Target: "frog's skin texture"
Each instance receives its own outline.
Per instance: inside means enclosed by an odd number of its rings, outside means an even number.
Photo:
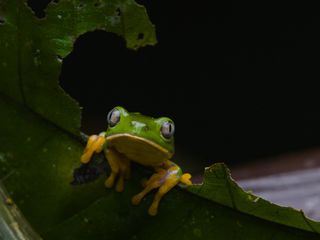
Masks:
[[[163,117],[157,119],[143,115],[139,113],[130,113],[121,107],[116,107],[108,113],[108,127],[106,131],[99,134],[90,136],[83,154],[81,157],[81,162],[87,164],[94,153],[98,153],[103,151],[111,169],[111,173],[104,183],[107,188],[111,188],[115,185],[116,191],[121,192],[124,190],[124,181],[130,177],[130,162],[132,161],[145,166],[153,168],[155,172],[144,184],[144,189],[132,198],[132,204],[138,205],[148,192],[154,189],[159,188],[149,209],[149,214],[153,216],[157,214],[159,202],[164,195],[180,182],[186,185],[192,184],[190,180],[191,176],[189,173],[183,174],[179,166],[174,163],[170,160],[174,153],[174,125],[171,119]]]

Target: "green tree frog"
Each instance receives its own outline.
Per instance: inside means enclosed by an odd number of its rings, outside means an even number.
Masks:
[[[157,214],[159,203],[162,197],[175,186],[180,182],[186,185],[191,185],[191,175],[188,173],[183,174],[179,166],[170,160],[174,153],[174,133],[175,129],[173,121],[166,117],[154,118],[143,115],[139,113],[130,113],[122,107],[118,106],[113,109],[107,115],[108,127],[106,131],[99,134],[90,136],[83,154],[80,161],[85,164],[89,162],[94,152],[95,154],[103,151],[111,169],[111,173],[104,183],[107,188],[112,188],[115,184],[115,190],[121,193],[124,189],[124,181],[130,177],[130,162],[132,161],[145,166],[153,168],[155,172],[145,183],[143,191],[132,197],[132,204],[138,205],[149,191],[159,188],[149,209],[148,213],[153,216]]]

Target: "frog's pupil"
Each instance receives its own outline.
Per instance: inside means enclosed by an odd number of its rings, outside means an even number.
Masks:
[[[164,122],[161,129],[161,132],[164,137],[168,139],[172,137],[174,133],[174,125],[170,122]]]

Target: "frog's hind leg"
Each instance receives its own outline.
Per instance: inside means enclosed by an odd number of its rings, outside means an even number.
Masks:
[[[114,185],[116,179],[118,176],[118,180],[116,186],[116,191],[121,192],[123,191],[124,187],[124,179],[128,177],[129,177],[130,169],[130,162],[128,158],[127,158],[123,155],[112,149],[107,149],[109,150],[105,150],[105,154],[108,161],[111,169],[111,173],[110,175],[105,182],[105,186],[108,188],[112,188]]]
[[[164,169],[163,171],[159,171],[159,172],[152,175],[149,180],[145,182],[145,186],[144,190],[139,193],[132,198],[132,204],[134,205],[138,205],[145,196],[147,194],[151,191],[156,188],[158,188],[161,186],[162,180],[164,177],[166,173],[166,172]]]
[[[151,205],[148,211],[150,215],[155,216],[157,213],[159,204],[163,196],[168,192],[180,182],[186,185],[192,184],[190,180],[191,175],[187,173],[183,174],[179,166],[170,161],[167,161],[164,166],[155,169],[157,172],[144,184],[145,186],[144,190],[132,198],[132,203],[135,205],[139,204],[144,197],[148,193],[155,188],[159,188],[158,192],[157,192]]]
[[[153,216],[154,216],[157,214],[160,201],[164,195],[168,192],[175,186],[179,183],[181,174],[181,171],[179,167],[175,166],[167,170],[164,181],[156,194],[152,203],[148,211],[149,214]]]
[[[108,161],[109,165],[111,169],[111,171],[110,175],[105,182],[105,186],[108,188],[112,188],[114,185],[115,180],[119,172],[120,167],[117,161],[116,155],[115,151],[111,150],[107,149],[109,150],[105,150],[105,155]]]
[[[130,160],[127,158],[123,156],[121,156],[121,158],[119,160],[120,171],[119,172],[119,177],[116,186],[116,191],[121,192],[124,190],[124,180],[129,178],[130,172]]]

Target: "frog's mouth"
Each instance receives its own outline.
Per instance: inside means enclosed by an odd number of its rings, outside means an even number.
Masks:
[[[163,147],[156,143],[150,140],[137,136],[126,133],[117,134],[111,135],[106,138],[108,143],[110,147],[114,148],[118,151],[139,162],[144,159],[150,159],[150,161],[157,161],[155,162],[161,161],[165,159],[169,159],[172,157],[173,153],[172,153]]]

